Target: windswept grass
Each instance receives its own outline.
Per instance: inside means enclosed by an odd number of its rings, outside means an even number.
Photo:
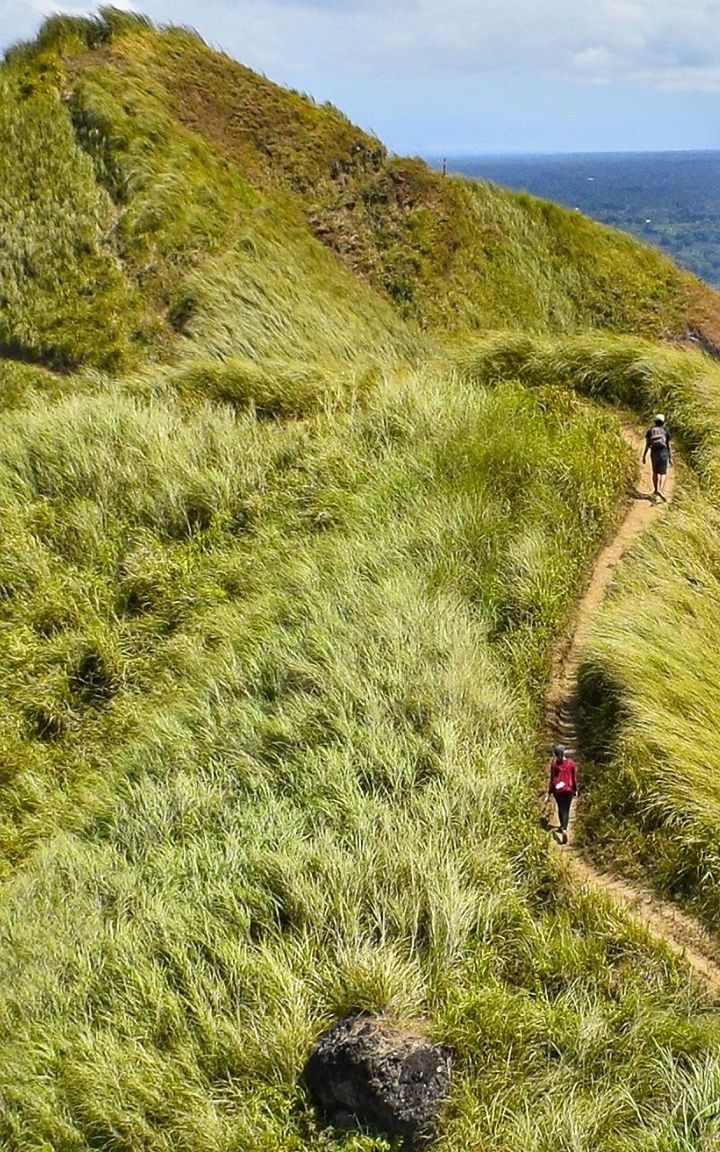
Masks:
[[[629,871],[649,877],[660,890],[687,903],[714,928],[718,917],[720,790],[718,786],[718,679],[714,654],[720,641],[720,599],[718,585],[720,524],[714,501],[687,481],[688,492],[658,530],[635,551],[615,597],[597,624],[582,672],[587,747],[596,764],[584,820],[585,830],[604,859],[613,858]]]
[[[169,396],[149,402],[122,396],[68,399],[5,416],[0,437],[0,493],[8,542],[2,575],[5,622],[2,849],[8,871],[0,911],[4,986],[1,1136],[8,1150],[41,1148],[294,1149],[326,1145],[296,1086],[309,1045],[325,1023],[352,1007],[388,1011],[401,1021],[427,1014],[435,1033],[457,1050],[458,1080],[446,1124],[445,1148],[465,1149],[470,1135],[509,1150],[528,1137],[530,1108],[547,1119],[530,1146],[546,1152],[571,1114],[576,1147],[642,1147],[635,1134],[669,1109],[677,1058],[694,1078],[715,1032],[695,1011],[679,972],[598,904],[569,900],[525,814],[532,792],[533,701],[553,636],[623,491],[626,459],[622,438],[604,413],[552,389],[542,396],[510,383],[486,391],[430,370],[413,377],[388,377],[358,405],[283,426],[211,406],[182,414]],[[629,1094],[607,1112],[620,1067]],[[557,1114],[558,1076],[576,1103]],[[602,430],[600,466],[583,449]],[[378,1147],[371,1138],[353,1137],[347,1148]],[[674,1054],[658,1074],[658,1044]]]
[[[29,74],[6,69],[0,75],[0,230],[4,238],[0,253],[0,350],[63,368],[88,363],[115,370],[128,360],[136,329],[142,324],[143,314],[139,294],[125,276],[112,244],[114,216],[109,198],[95,183],[91,164],[78,146],[57,91],[59,68],[52,59]]]
[[[16,729],[30,737],[27,754],[64,758],[71,754],[79,727],[104,715],[84,706],[86,693],[78,683],[77,663],[93,653],[97,680],[106,668],[108,698],[127,686],[147,693],[165,657],[155,646],[176,648],[185,625],[236,595],[260,596],[280,605],[288,593],[264,584],[298,537],[320,551],[336,539],[358,571],[359,586],[387,567],[381,556],[383,523],[395,547],[422,566],[430,594],[449,590],[475,607],[498,650],[527,683],[541,681],[548,642],[571,599],[584,564],[623,487],[623,468],[607,467],[601,480],[583,450],[586,411],[577,405],[573,425],[566,426],[564,409],[544,411],[527,392],[511,387],[477,395],[439,385],[431,374],[405,384],[389,380],[359,408],[317,416],[319,432],[306,423],[283,428],[207,407],[181,418],[169,400],[146,403],[129,399],[80,397],[7,415],[2,430],[2,464],[6,533],[2,578],[9,644],[17,679],[6,682],[6,694],[16,700]],[[538,488],[527,487],[529,465],[521,429],[533,430],[548,461],[559,462]],[[623,460],[624,449],[616,433],[605,440],[609,461]],[[413,462],[407,478],[403,446],[409,437]],[[492,442],[478,434],[484,420],[496,430]],[[584,524],[584,537],[574,540],[576,517]],[[546,512],[537,522],[534,510],[541,499]],[[574,539],[571,564],[562,554]],[[430,497],[422,486],[432,476]],[[22,764],[20,750],[8,758]]]
[[[0,73],[3,86],[2,142],[6,249],[7,332],[0,326],[2,340],[57,365],[117,368],[134,359],[171,359],[193,351],[278,359],[278,345],[292,358],[363,357],[374,345],[403,359],[415,338],[402,319],[434,334],[484,331],[511,325],[528,332],[573,334],[591,327],[664,338],[709,328],[720,313],[716,297],[651,249],[551,205],[489,186],[443,178],[419,161],[389,157],[380,142],[356,129],[339,112],[278,88],[209,48],[185,29],[156,30],[143,19],[107,8],[94,18],[58,16],[48,21],[36,43],[11,51]],[[61,310],[50,299],[56,282],[63,287]]]
[[[0,514],[0,688],[0,976],[0,1144],[10,1152],[290,1152],[391,1147],[371,1136],[324,1133],[297,1085],[309,1047],[326,1024],[352,1008],[386,1012],[402,1023],[425,1017],[433,1034],[455,1050],[457,1071],[440,1147],[631,1152],[714,1147],[720,1028],[680,966],[598,898],[572,891],[533,824],[535,726],[553,642],[624,499],[632,462],[607,402],[666,409],[704,482],[714,482],[715,396],[705,361],[639,341],[589,337],[587,327],[681,335],[701,303],[714,316],[715,302],[657,256],[545,204],[439,177],[419,162],[393,158],[339,114],[256,78],[182,30],[158,31],[141,18],[108,9],[95,18],[55,16],[34,43],[11,52],[1,70],[5,260],[0,318]],[[475,331],[515,323],[537,338],[502,335],[460,354],[446,333]]]
[[[703,481],[714,488],[720,481],[717,469],[720,455],[720,372],[716,364],[707,357],[694,351],[667,347],[646,340],[589,333],[569,339],[538,338],[515,332],[499,333],[467,350],[459,357],[460,369],[466,379],[486,383],[516,377],[533,387],[543,389],[553,384],[635,412],[641,420],[649,422],[655,412],[662,409],[686,458]]]
[[[227,240],[225,249],[188,276],[170,304],[170,317],[174,327],[193,342],[186,351],[197,348],[204,358],[215,357],[217,370],[221,371],[229,356],[269,362],[269,372],[277,372],[280,360],[304,362],[308,370],[342,373],[352,366],[365,371],[395,359],[416,362],[428,348],[417,331],[405,325],[366,287],[354,281],[322,246],[270,208],[259,209]]]
[[[554,205],[483,184],[442,177],[420,161],[389,156],[379,141],[359,131],[332,107],[318,108],[294,93],[286,94],[181,31],[170,31],[154,41],[154,70],[161,78],[174,113],[184,125],[238,165],[257,187],[291,194],[314,233],[350,268],[391,300],[402,315],[433,329],[468,332],[516,324],[524,330],[567,332],[593,327],[664,337],[704,324],[717,312],[717,301],[686,279],[659,253]]]
[[[661,408],[693,471],[683,471],[677,503],[625,561],[617,588],[593,628],[581,672],[582,737],[587,788],[583,805],[583,832],[588,846],[601,862],[624,870],[688,904],[715,928],[718,914],[720,799],[717,782],[719,726],[715,701],[719,688],[711,654],[720,641],[717,575],[720,559],[715,498],[720,488],[720,369],[707,357],[637,341],[586,336],[568,341],[539,340],[508,332],[464,353],[461,369],[466,379],[486,384],[515,375],[542,395],[551,383],[649,415]]]
[[[720,639],[717,574],[720,558],[715,497],[720,488],[720,369],[707,357],[631,339],[588,336],[559,341],[506,333],[467,350],[460,359],[463,377],[483,385],[515,376],[544,396],[551,384],[631,409],[649,419],[653,410],[662,409],[692,471],[683,473],[677,503],[626,561],[614,594],[593,628],[581,673],[586,792],[582,820],[586,843],[601,861],[653,882],[664,893],[686,901],[714,927],[720,907],[716,894],[720,865],[717,849],[720,813],[717,773],[719,728],[715,703],[718,688],[711,655]]]
[[[326,375],[346,361],[417,357],[419,339],[370,289],[356,280],[308,231],[294,203],[256,190],[239,167],[215,152],[206,140],[183,127],[170,113],[165,90],[152,73],[156,35],[146,24],[108,12],[96,20],[60,17],[48,23],[39,45],[12,53],[0,74],[3,95],[0,122],[5,267],[1,267],[4,297],[0,302],[0,353],[64,369],[87,365],[113,371],[141,360],[194,355],[278,360],[288,358],[323,363]],[[121,68],[109,67],[104,49],[110,41]]]

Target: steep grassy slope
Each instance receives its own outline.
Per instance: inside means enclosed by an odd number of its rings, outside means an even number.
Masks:
[[[659,890],[685,902],[715,929],[718,922],[719,841],[720,827],[718,683],[716,656],[720,625],[718,610],[718,519],[715,499],[685,483],[690,490],[673,510],[672,520],[638,549],[614,599],[599,624],[582,675],[588,746],[594,761],[592,790],[585,815],[585,835],[598,845],[598,852],[632,874],[650,877]]]
[[[359,280],[365,281],[423,328],[463,331],[521,325],[524,330],[572,332],[591,326],[669,338],[712,327],[720,314],[715,296],[651,250],[554,206],[486,186],[444,179],[418,161],[398,160],[335,111],[273,86],[179,29],[159,32],[140,19],[110,9],[100,18],[51,18],[35,44],[13,50],[3,71],[4,97],[0,126],[3,160],[4,279],[16,294],[3,311],[2,342],[57,365],[84,363],[113,367],[142,357],[191,353],[280,355],[314,359],[370,356],[370,345],[408,354],[397,320]],[[63,295],[64,312],[44,307],[55,282]],[[278,282],[289,278],[295,287],[282,314]],[[244,336],[247,326],[262,325],[264,340]],[[28,194],[37,207],[26,212]]]
[[[593,787],[585,819],[586,835],[597,844],[599,853],[631,873],[650,877],[660,891],[686,903],[715,930],[718,920],[720,801],[718,770],[717,646],[720,623],[718,616],[718,546],[717,485],[703,489],[687,480],[671,519],[637,551],[611,605],[603,615],[583,669],[583,689],[588,748],[594,760]]]
[[[47,76],[38,68],[37,77],[26,81],[6,71],[0,78],[0,226],[4,238],[0,258],[0,348],[11,355],[67,367],[81,358],[108,368],[117,367],[126,356],[132,330],[142,322],[139,295],[124,273],[109,236],[113,223],[112,205],[96,184],[91,163],[76,143],[69,118],[60,109],[57,93]]]
[[[73,36],[63,38],[64,23],[58,20],[54,35],[29,51],[16,51],[3,73],[5,98],[0,111],[0,138],[3,148],[4,302],[0,338],[7,354],[57,367],[85,365],[114,369],[151,359],[194,355],[270,357],[337,364],[371,359],[388,351],[400,357],[412,353],[412,339],[387,306],[348,273],[303,227],[298,213],[256,192],[237,168],[214,153],[206,142],[183,129],[170,114],[143,56],[142,26],[131,20],[132,35],[124,47],[136,63],[126,69],[102,56],[97,81],[73,74],[62,54],[82,47]],[[50,307],[48,292],[62,302],[61,309]]]
[[[629,1152],[709,1151],[717,1143],[720,1025],[679,965],[598,899],[573,890],[534,826],[535,729],[550,653],[598,546],[620,512],[632,467],[614,415],[597,400],[668,407],[698,470],[716,432],[703,358],[585,329],[606,326],[672,336],[716,313],[717,301],[653,254],[545,204],[437,178],[418,162],[397,161],[337,114],[264,82],[179,30],[159,33],[141,19],[110,11],[97,20],[51,19],[35,44],[14,50],[2,72],[4,279],[0,431],[0,676],[4,705],[0,726],[0,1144],[10,1152],[289,1152],[390,1147],[372,1136],[324,1133],[298,1086],[304,1058],[323,1026],[351,1007],[386,1011],[402,1022],[419,1018],[456,1053],[456,1077],[440,1147]],[[469,346],[469,331],[517,322],[542,338],[506,334]]]
[[[331,107],[316,108],[297,95],[282,93],[233,61],[208,51],[195,37],[173,35],[154,42],[154,63],[177,117],[265,187],[286,189],[297,196],[312,230],[356,272],[393,299],[403,312],[425,325],[454,329],[494,327],[518,323],[529,329],[571,330],[589,325],[663,336],[676,335],[708,319],[701,306],[717,317],[717,301],[701,291],[656,252],[553,205],[482,184],[442,178],[421,162],[389,156],[379,141],[358,131]]]

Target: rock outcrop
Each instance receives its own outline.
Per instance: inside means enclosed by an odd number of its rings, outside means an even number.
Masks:
[[[404,1137],[404,1148],[414,1149],[431,1137],[439,1111],[448,1093],[451,1071],[450,1052],[416,1032],[394,1028],[385,1021],[363,1014],[356,1014],[342,1019],[322,1037],[310,1055],[304,1071],[304,1080],[315,1105],[329,1123],[341,1128],[366,1127],[387,1135]]]

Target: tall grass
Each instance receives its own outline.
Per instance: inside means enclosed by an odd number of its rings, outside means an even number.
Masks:
[[[1,72],[2,110],[0,117],[3,247],[0,355],[59,368],[95,367],[114,372],[142,359],[174,358],[193,352],[219,359],[231,356],[278,361],[287,358],[323,363],[328,375],[343,361],[417,357],[419,340],[369,288],[358,282],[302,225],[299,209],[288,199],[253,189],[242,169],[215,152],[201,136],[186,129],[171,113],[145,23],[106,11],[97,21],[60,17],[48,24],[38,46],[11,55]],[[111,39],[122,70],[93,59],[93,50]]]
[[[108,197],[97,187],[89,161],[77,144],[53,83],[53,65],[47,71],[27,77],[8,70],[0,78],[0,223],[3,237],[0,265],[2,296],[0,303],[0,349],[56,366],[70,367],[89,362],[114,370],[129,358],[133,330],[142,324],[141,298],[124,274],[112,244],[113,215]]]
[[[196,350],[216,356],[272,357],[347,359],[415,352],[418,337],[401,320],[435,332],[473,332],[514,325],[526,332],[574,333],[591,327],[665,337],[710,324],[718,309],[713,296],[681,275],[658,253],[551,205],[488,186],[443,179],[420,162],[389,157],[380,143],[352,126],[343,115],[280,89],[210,49],[184,29],[154,30],[142,17],[104,8],[96,18],[57,16],[48,21],[36,43],[9,53],[1,71],[3,113],[0,119],[5,250],[2,344],[54,366],[90,365],[115,371],[136,359],[171,359]]]
[[[514,328],[520,333],[548,333],[571,335],[591,328],[658,338],[681,334],[688,325],[687,289],[670,262],[657,252],[556,205],[480,182],[452,180],[453,196],[463,220],[461,244],[456,247],[445,275],[456,296],[470,304],[474,314],[446,315],[444,327],[472,329]],[[433,302],[423,299],[423,306],[434,315]]]
[[[70,109],[77,136],[93,160],[98,180],[108,188],[118,207],[118,244],[123,261],[155,302],[167,326],[183,338],[177,349],[185,354],[198,350],[215,357],[295,358],[330,364],[392,352],[398,356],[415,354],[417,339],[376,295],[352,277],[307,231],[291,201],[264,194],[252,186],[244,169],[211,149],[207,140],[178,123],[169,110],[167,94],[145,51],[137,52],[134,38],[124,49],[121,74],[89,62],[76,83]]]
[[[720,454],[720,373],[716,364],[704,355],[631,337],[616,337],[589,333],[567,339],[539,338],[516,332],[498,333],[475,346],[471,345],[460,355],[459,364],[465,378],[483,383],[516,377],[537,388],[558,385],[587,396],[632,410],[647,422],[657,410],[663,411],[686,458],[706,484],[718,485],[717,461]]]
[[[257,79],[181,31],[157,33],[142,20],[109,10],[95,19],[56,17],[35,44],[11,53],[3,70],[7,244],[0,435],[0,687],[0,974],[0,1144],[10,1152],[318,1150],[332,1146],[297,1085],[311,1043],[332,1019],[361,1007],[407,1022],[420,1016],[456,1052],[456,1081],[443,1126],[444,1147],[640,1149],[711,1145],[719,1026],[679,965],[600,898],[575,892],[533,826],[535,722],[553,645],[598,547],[616,519],[632,469],[617,422],[597,398],[665,406],[697,462],[715,445],[712,418],[700,423],[704,362],[637,343],[499,341],[441,361],[423,328],[481,329],[522,320],[526,331],[569,333],[587,325],[680,332],[688,304],[667,264],[544,205],[437,177],[420,163],[397,160],[339,116]],[[383,1147],[372,1135],[337,1135],[352,1152]],[[42,270],[20,279],[32,252],[44,254]],[[87,370],[60,378],[41,365]],[[593,257],[584,281],[576,269],[582,254]]]
[[[657,335],[678,334],[688,327],[692,309],[687,286],[671,263],[654,251],[555,206],[476,182],[443,178],[419,161],[388,156],[380,142],[355,128],[333,108],[320,108],[292,93],[285,93],[183,32],[170,31],[153,41],[153,74],[161,80],[175,117],[234,163],[256,188],[289,194],[311,230],[357,274],[390,299],[401,314],[433,329],[464,331],[518,324],[524,330],[571,332],[590,326]]]
[[[719,687],[712,655],[720,637],[718,610],[718,521],[713,499],[687,481],[688,491],[669,522],[636,550],[614,600],[603,615],[592,638],[582,674],[584,705],[587,716],[587,742],[598,764],[585,818],[586,835],[596,841],[605,859],[614,858],[629,870],[648,875],[662,891],[687,902],[714,928],[718,913],[720,798],[717,780],[719,722],[716,701]]]
[[[718,523],[713,500],[719,484],[720,371],[707,357],[631,339],[588,336],[558,341],[510,333],[497,336],[461,354],[461,371],[467,380],[486,384],[515,375],[544,396],[553,385],[630,408],[649,419],[653,410],[662,409],[692,471],[682,471],[677,503],[624,563],[617,585],[592,630],[581,670],[582,738],[587,788],[583,809],[583,831],[588,848],[604,863],[652,881],[662,892],[686,901],[714,927],[719,909],[716,892],[720,869],[717,848],[720,808],[716,776],[718,728],[715,698],[719,687],[710,657],[718,633],[716,576]]]
[[[2,845],[7,872],[0,910],[3,974],[0,1134],[6,1147],[321,1148],[326,1142],[296,1087],[308,1046],[326,1023],[350,1008],[379,1009],[405,1021],[423,1013],[458,1053],[458,1083],[446,1124],[446,1147],[466,1148],[469,1130],[510,1150],[528,1133],[523,1097],[554,1121],[537,1130],[535,1148],[549,1148],[557,1131],[557,1067],[578,1095],[571,1119],[579,1148],[610,1140],[606,1101],[618,1067],[634,1069],[629,1103],[613,1111],[613,1123],[627,1138],[670,1098],[673,1069],[650,1085],[658,1043],[677,1017],[670,1043],[691,1062],[715,1033],[695,1014],[680,975],[641,939],[590,902],[570,903],[524,813],[532,793],[533,689],[541,681],[549,643],[623,491],[626,450],[604,414],[562,395],[540,397],[513,383],[485,391],[431,370],[414,377],[388,375],[361,405],[282,426],[212,407],[183,413],[171,399],[75,398],[6,415],[0,433],[0,494],[8,540],[2,575],[5,620]],[[583,445],[601,430],[604,485]],[[354,1137],[347,1147],[378,1147],[370,1137]]]
[[[692,471],[682,470],[677,501],[668,515],[635,547],[591,633],[580,674],[582,735],[587,788],[583,808],[583,832],[588,849],[603,863],[654,883],[662,892],[689,903],[713,927],[717,921],[718,833],[720,810],[716,774],[718,732],[714,667],[709,657],[718,628],[716,575],[718,525],[713,502],[719,483],[720,371],[709,358],[632,339],[586,336],[560,341],[507,333],[469,349],[460,357],[464,378],[484,384],[516,375],[543,396],[552,384],[632,409],[649,419],[653,410],[662,409]]]

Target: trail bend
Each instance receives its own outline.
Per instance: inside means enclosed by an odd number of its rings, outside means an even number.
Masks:
[[[632,503],[616,533],[599,555],[584,593],[578,604],[568,641],[555,660],[546,700],[546,746],[561,742],[573,753],[577,745],[577,684],[580,661],[593,619],[627,549],[668,507],[663,503],[654,504],[651,497],[652,485],[649,461],[643,468],[639,486],[632,491]],[[661,941],[682,958],[714,994],[720,997],[720,945],[700,923],[668,901],[664,901],[651,891],[610,872],[599,870],[577,844],[573,844],[572,834],[568,846],[562,849],[567,868],[575,881],[602,892],[644,926],[651,936]],[[645,440],[634,428],[627,426],[622,429],[626,440],[640,458]],[[674,487],[674,469],[670,468],[667,479],[666,494],[671,501]]]

